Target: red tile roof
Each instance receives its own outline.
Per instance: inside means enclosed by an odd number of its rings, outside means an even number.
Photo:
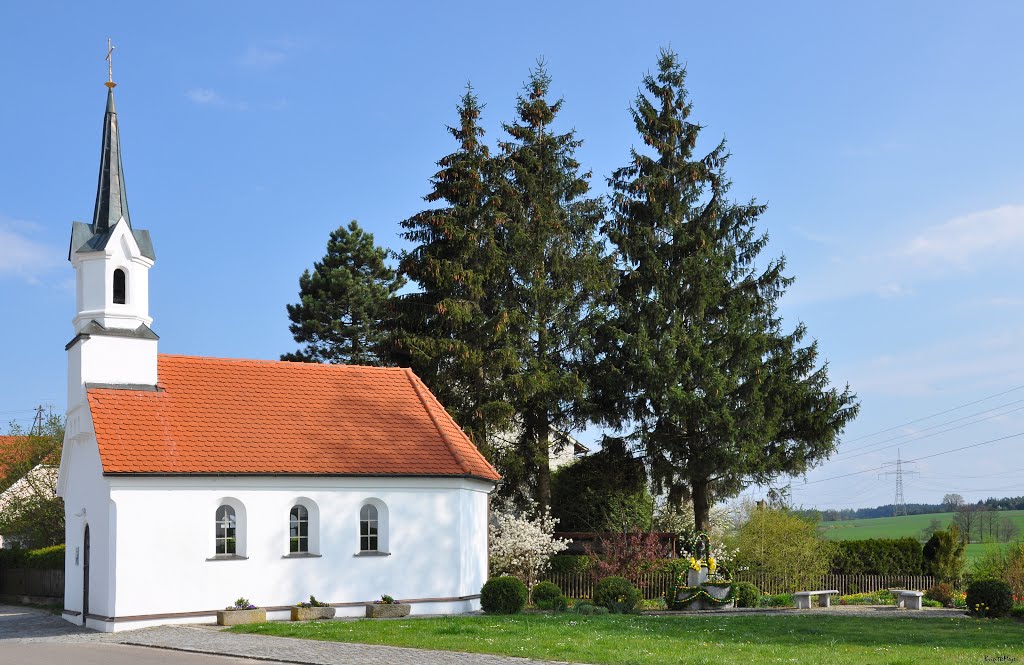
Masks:
[[[158,358],[159,391],[89,387],[88,397],[105,473],[185,473],[440,476],[469,476],[495,481],[500,477],[416,375],[408,369],[210,358],[161,354]]]

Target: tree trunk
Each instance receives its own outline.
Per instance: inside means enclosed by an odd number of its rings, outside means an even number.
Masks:
[[[707,533],[710,529],[710,514],[709,485],[706,479],[693,479],[691,491],[694,513],[695,531]]]
[[[550,508],[551,498],[550,448],[550,427],[545,426],[537,435],[537,497],[538,507],[541,512],[545,512]]]

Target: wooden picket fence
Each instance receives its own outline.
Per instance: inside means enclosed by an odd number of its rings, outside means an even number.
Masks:
[[[928,576],[837,575],[826,575],[815,581],[814,589],[798,589],[790,582],[782,579],[741,573],[736,576],[736,581],[750,582],[756,585],[761,592],[767,594],[789,593],[800,590],[834,589],[843,594],[875,592],[885,589],[896,588],[919,590],[926,590],[935,584],[935,578]],[[548,572],[540,578],[558,585],[565,595],[572,598],[592,598],[595,581],[589,573]],[[674,586],[675,580],[672,574],[666,570],[642,574],[635,585],[643,592],[644,598],[649,600],[664,597]]]
[[[34,602],[60,601],[64,595],[64,569],[0,569],[0,596],[18,598],[39,599]]]
[[[867,593],[896,588],[924,591],[935,585],[935,578],[931,576],[882,575],[844,575],[831,574],[823,576],[810,585],[818,589],[834,589],[843,595],[858,593]],[[790,593],[794,591],[812,589],[795,589],[790,581],[766,576],[741,573],[736,576],[737,581],[751,582],[763,593],[769,594]]]

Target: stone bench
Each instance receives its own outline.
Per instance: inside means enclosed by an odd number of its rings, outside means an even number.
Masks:
[[[793,594],[797,609],[811,609],[811,596],[818,596],[819,600],[819,606],[824,607],[830,607],[830,601],[831,595],[837,595],[840,593],[836,590],[817,590],[813,591],[800,591]]]
[[[918,610],[922,609],[922,598],[924,593],[920,591],[897,589],[890,589],[889,591],[896,596],[896,608],[914,609]]]

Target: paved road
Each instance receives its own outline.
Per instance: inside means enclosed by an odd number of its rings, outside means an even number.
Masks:
[[[57,616],[38,609],[0,605],[0,665],[186,665],[235,665],[263,663],[297,663],[303,665],[361,665],[380,661],[392,665],[545,665],[540,661],[487,655],[329,642],[223,632],[212,626],[166,626],[114,633],[98,633],[69,623]]]
[[[73,643],[45,642],[23,643],[0,643],[0,663],[7,665],[198,665],[267,665],[267,661],[201,654],[133,646],[111,643]]]

